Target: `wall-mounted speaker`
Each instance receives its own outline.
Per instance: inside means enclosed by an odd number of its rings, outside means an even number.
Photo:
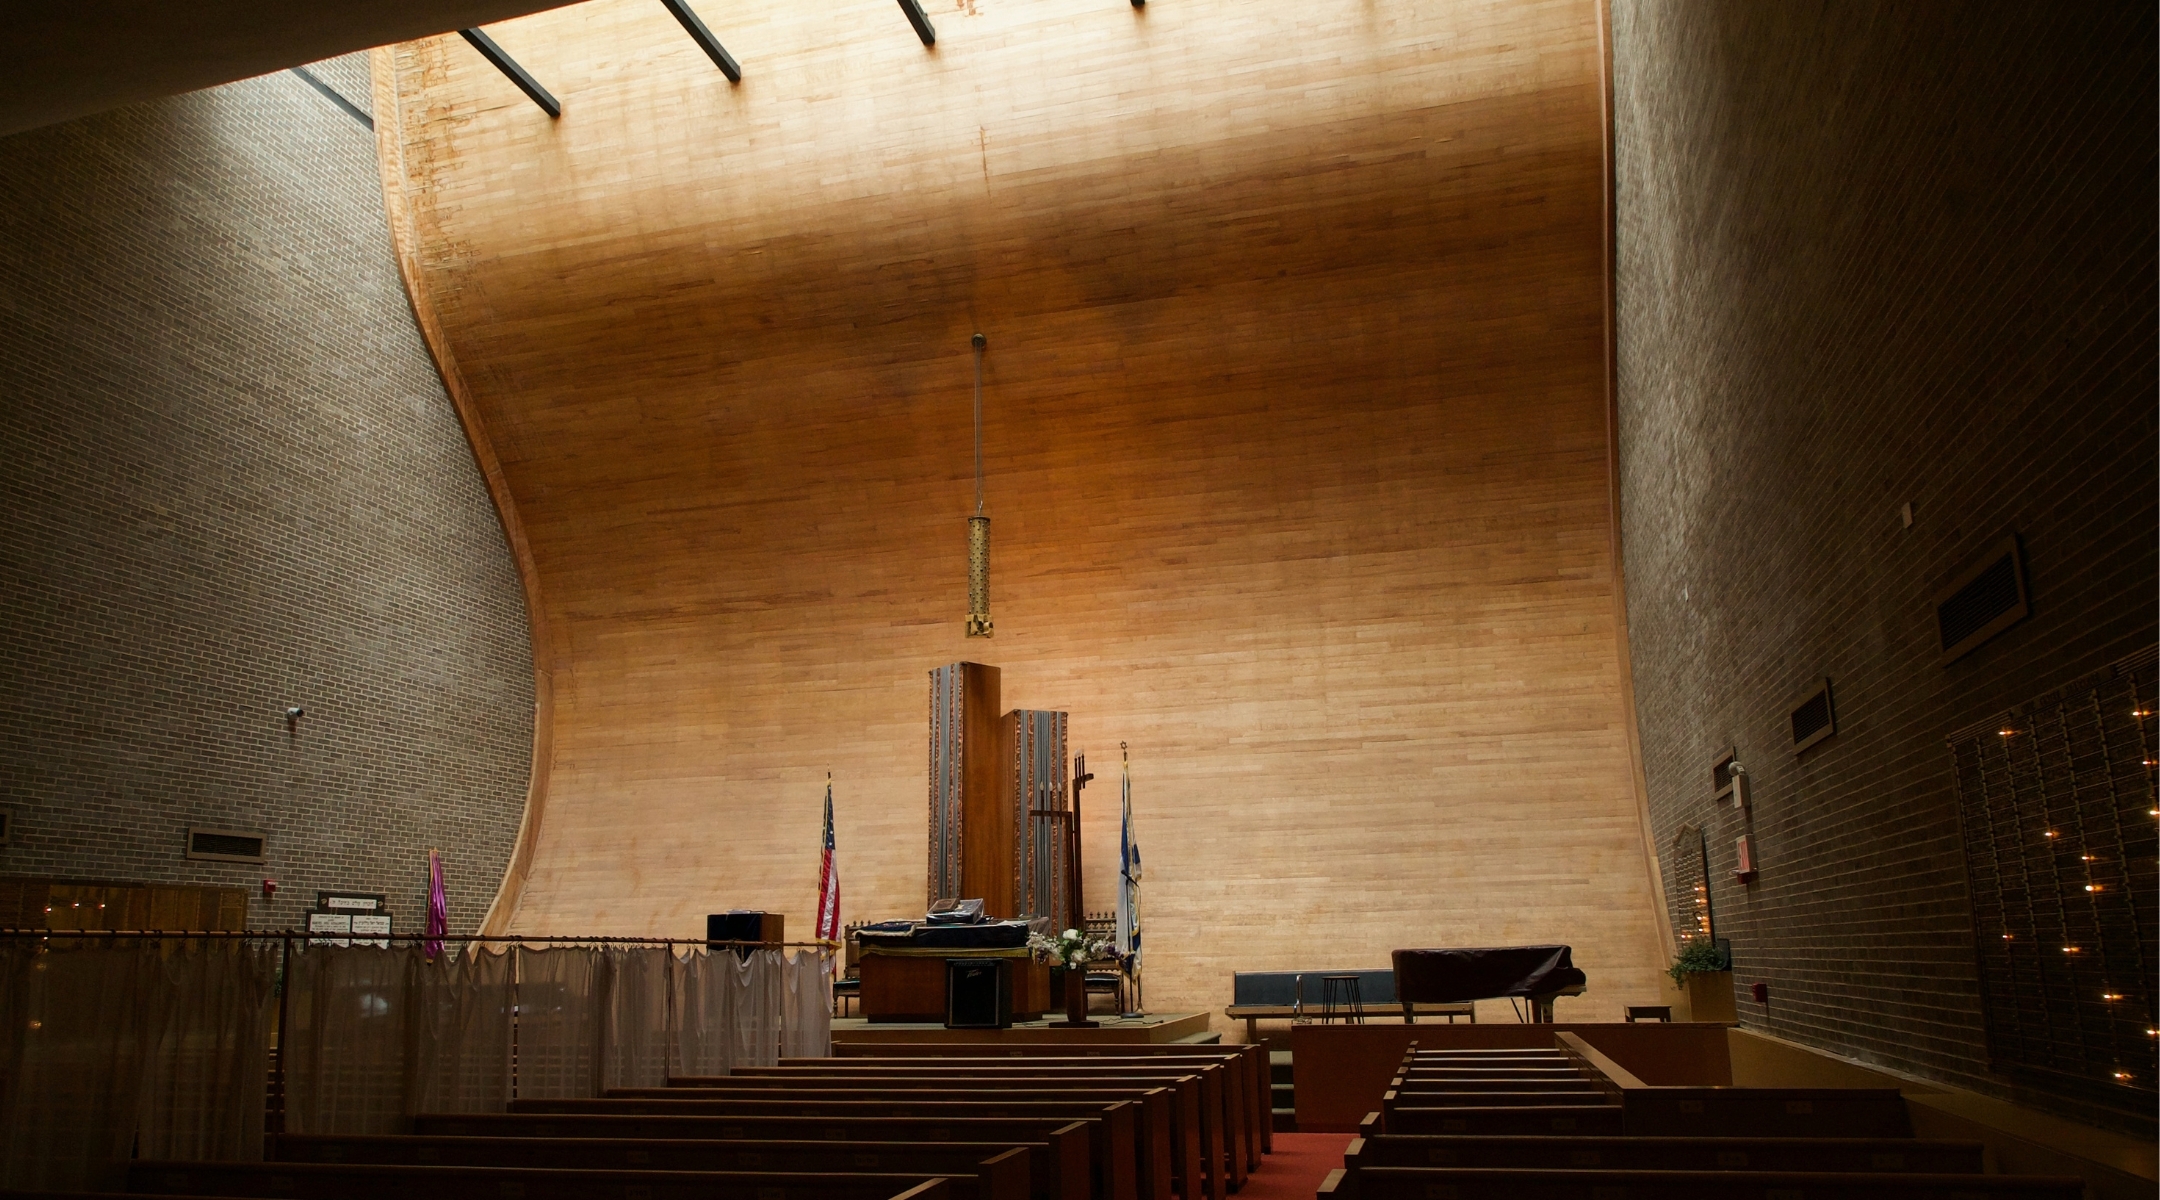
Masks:
[[[947,1028],[1009,1028],[1012,1024],[1011,959],[947,959]]]

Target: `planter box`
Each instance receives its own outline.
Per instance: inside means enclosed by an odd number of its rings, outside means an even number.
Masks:
[[[1685,990],[1688,997],[1691,1021],[1737,1023],[1736,1004],[1731,971],[1693,973],[1686,976]]]

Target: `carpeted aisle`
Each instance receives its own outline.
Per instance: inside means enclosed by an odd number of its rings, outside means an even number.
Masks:
[[[1237,1195],[1239,1200],[1312,1200],[1320,1184],[1329,1172],[1343,1165],[1343,1153],[1353,1135],[1342,1133],[1278,1133],[1274,1133],[1274,1151],[1263,1157],[1261,1169],[1249,1175],[1246,1185]]]

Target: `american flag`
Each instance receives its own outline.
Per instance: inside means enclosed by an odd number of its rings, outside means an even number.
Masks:
[[[825,797],[818,913],[814,937],[824,940],[838,941],[841,934],[840,901],[840,887],[835,860],[835,845],[832,786],[829,776],[826,797]]]

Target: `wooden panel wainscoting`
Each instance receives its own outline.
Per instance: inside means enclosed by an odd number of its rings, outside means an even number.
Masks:
[[[704,912],[812,907],[824,771],[831,768],[849,920],[918,913],[925,851],[924,672],[962,658],[1001,667],[1005,707],[1069,711],[1069,748],[1102,762],[1130,743],[1153,1009],[1221,1010],[1233,970],[1381,966],[1396,946],[1568,943],[1592,984],[1560,1017],[1618,1019],[1623,1004],[1662,1001],[1660,905],[1648,878],[1622,700],[1607,475],[1602,74],[1593,0],[1279,8],[1210,0],[1135,8],[1086,0],[972,0],[937,6],[938,44],[925,51],[884,0],[707,14],[746,74],[731,87],[655,5],[599,0],[490,29],[565,105],[552,122],[453,36],[384,51],[385,178],[414,293],[520,545],[554,707],[545,825],[531,815],[510,927],[693,935]],[[986,333],[984,440],[996,638],[966,640],[966,517],[973,509],[970,333]],[[1084,824],[1087,907],[1111,904],[1118,805],[1092,802]]]

